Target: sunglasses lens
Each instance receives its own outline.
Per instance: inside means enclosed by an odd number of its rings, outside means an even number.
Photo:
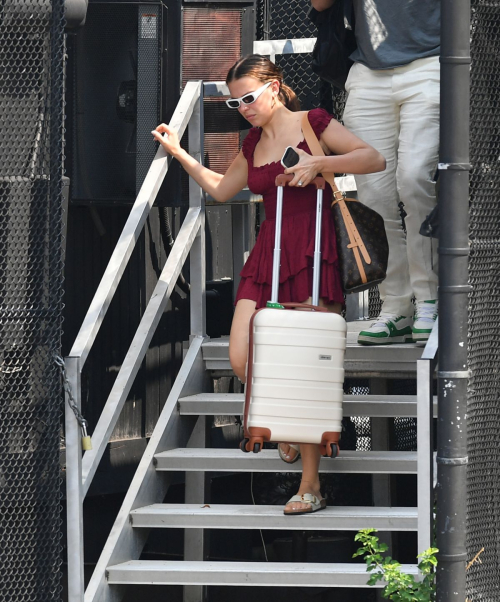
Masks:
[[[228,107],[233,108],[238,108],[240,103],[239,100],[227,100],[226,103]]]
[[[241,99],[243,103],[248,104],[255,102],[255,98],[253,94],[249,94],[247,95]]]

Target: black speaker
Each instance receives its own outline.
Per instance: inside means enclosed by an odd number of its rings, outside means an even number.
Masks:
[[[85,25],[76,33],[70,45],[69,97],[71,101],[71,159],[72,203],[129,204],[134,201],[156,151],[156,145],[150,132],[159,123],[162,113],[162,76],[166,54],[164,50],[167,4],[159,2],[142,3],[128,2],[89,2]]]

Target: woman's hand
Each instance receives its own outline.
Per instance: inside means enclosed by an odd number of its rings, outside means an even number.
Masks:
[[[299,154],[299,162],[292,167],[285,169],[285,174],[293,174],[294,178],[289,182],[289,186],[305,187],[312,182],[319,172],[317,165],[317,158],[298,148],[293,149]]]
[[[163,123],[158,125],[156,129],[151,132],[153,136],[163,147],[167,153],[174,157],[183,149],[181,148],[177,132],[167,125]],[[161,135],[165,132],[165,136]]]

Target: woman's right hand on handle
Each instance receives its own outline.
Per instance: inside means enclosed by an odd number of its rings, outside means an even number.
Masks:
[[[168,154],[175,157],[182,149],[180,145],[179,139],[178,135],[176,131],[166,124],[162,123],[156,127],[156,129],[151,132],[153,136],[163,147]]]

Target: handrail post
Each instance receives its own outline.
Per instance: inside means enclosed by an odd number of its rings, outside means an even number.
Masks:
[[[191,249],[190,258],[190,302],[191,336],[206,336],[206,267],[205,244],[205,209],[204,192],[194,179],[189,178],[189,207],[201,207],[200,226],[198,233]],[[200,94],[193,111],[188,130],[190,154],[198,161],[203,164],[204,152],[203,87],[200,84]]]
[[[82,465],[81,431],[77,419],[69,404],[69,393],[65,391],[65,431],[66,453],[66,509],[67,531],[67,559],[68,581],[68,599],[72,602],[84,602],[84,557],[83,534],[83,514]],[[75,357],[65,357],[65,369],[73,400],[79,411],[81,406],[81,390],[79,358]]]
[[[434,411],[434,396],[433,392],[434,374],[437,364],[438,342],[438,321],[436,320],[433,330],[420,359],[417,362],[417,463],[418,469],[417,473],[418,521],[418,553],[422,553],[433,545],[434,483],[433,423]]]

